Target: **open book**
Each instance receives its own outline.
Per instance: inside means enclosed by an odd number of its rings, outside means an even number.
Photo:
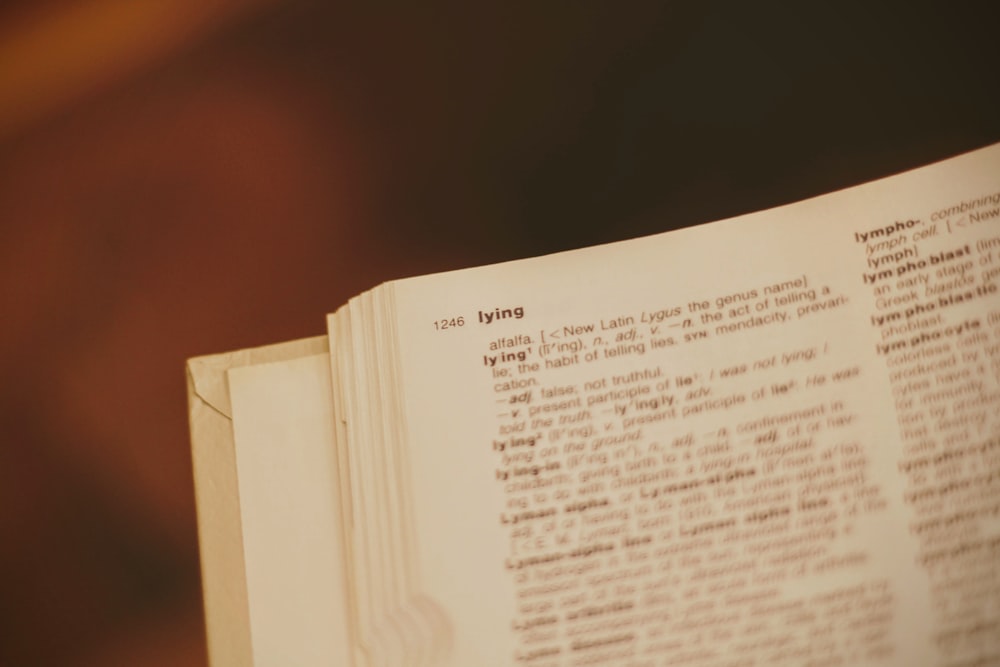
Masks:
[[[325,337],[189,361],[191,421],[210,652],[214,665],[631,665],[1000,665],[1000,144],[903,174],[783,207],[656,236],[514,262],[390,282],[357,297],[328,317]]]

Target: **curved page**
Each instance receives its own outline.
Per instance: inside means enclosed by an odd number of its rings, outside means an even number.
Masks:
[[[401,385],[421,589],[444,610],[453,627],[452,665],[987,664],[1000,660],[1000,495],[1000,291],[1000,148],[993,147],[912,172],[793,205],[669,234],[534,259],[393,283]]]

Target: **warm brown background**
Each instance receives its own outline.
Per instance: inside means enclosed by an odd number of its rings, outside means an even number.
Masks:
[[[322,333],[324,314],[357,292],[389,278],[535,254],[659,231],[778,204],[870,179],[1000,140],[1000,26],[988,12],[906,3],[894,8],[834,3],[826,10],[783,9],[766,3],[546,4],[547,10],[374,9],[346,11],[326,2],[259,0],[47,0],[0,4],[0,650],[0,665],[204,665],[194,499],[188,449],[183,361],[190,356]]]

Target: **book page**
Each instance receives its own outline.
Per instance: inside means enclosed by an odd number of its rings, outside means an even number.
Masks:
[[[944,665],[993,664],[1000,660],[1000,384],[1000,148],[993,147],[913,172],[781,208],[663,235],[535,259],[393,283],[421,588],[447,613],[453,628],[452,664],[554,665]]]
[[[197,501],[202,585],[204,599],[209,661],[213,665],[251,665],[252,657],[241,520],[227,371],[234,367],[278,361],[322,353],[329,347],[326,335],[194,358],[187,361],[188,397],[193,471]]]
[[[349,640],[350,622],[337,477],[329,355],[321,354],[285,361],[230,369],[229,376],[244,545],[247,588],[253,654],[255,667],[298,665],[352,665]]]

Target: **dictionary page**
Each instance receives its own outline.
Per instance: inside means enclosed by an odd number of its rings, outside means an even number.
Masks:
[[[667,234],[535,259],[390,283],[382,291],[394,318],[394,341],[381,354],[395,357],[405,432],[397,446],[405,455],[413,533],[414,585],[451,623],[450,664],[633,665],[930,665],[991,664],[1000,659],[1000,444],[1000,295],[1000,148],[995,146],[908,173],[788,206]]]

